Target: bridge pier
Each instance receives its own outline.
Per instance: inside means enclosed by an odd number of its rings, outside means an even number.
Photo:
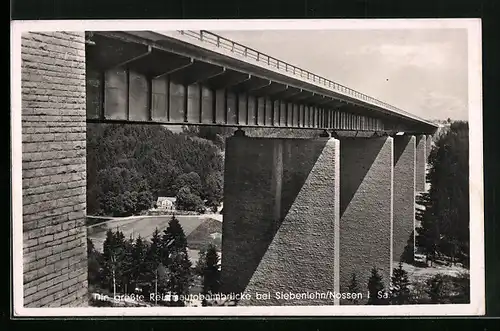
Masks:
[[[333,138],[306,139],[275,139],[240,137],[227,138],[226,151],[224,210],[222,253],[222,283],[224,292],[248,293],[253,299],[242,301],[238,305],[290,305],[294,304],[315,305],[345,303],[331,298],[288,300],[274,296],[276,292],[290,292],[297,293],[312,292],[325,293],[329,291],[339,293],[348,292],[352,274],[356,274],[360,291],[365,294],[372,267],[377,268],[386,286],[389,285],[392,268],[393,176],[393,138],[389,137],[338,140]],[[256,300],[256,292],[272,294],[269,300]]]
[[[393,261],[399,264],[406,246],[410,242],[415,248],[415,234],[413,233],[415,228],[415,182],[416,160],[416,140],[415,136],[408,136],[398,136],[394,137],[394,207],[393,238]],[[413,247],[411,251],[413,255]]]
[[[426,192],[426,166],[427,156],[426,149],[427,141],[426,135],[420,135],[416,137],[416,186],[415,188],[416,192]]]
[[[384,136],[375,138],[348,138],[341,140],[340,171],[340,254],[339,266],[340,272],[340,292],[345,293],[349,292],[349,286],[354,273],[356,277],[359,289],[363,294],[367,293],[367,284],[373,267],[377,268],[385,285],[389,285],[392,268],[392,240],[393,212],[393,138]],[[366,294],[359,303],[364,303],[368,300]],[[347,304],[347,300],[340,303]]]
[[[232,137],[227,139],[226,153],[223,236],[222,249],[222,275],[223,292],[248,293],[252,299],[240,301],[239,305],[291,305],[295,304],[312,305],[335,304],[334,298],[301,299],[293,300],[275,296],[275,292],[292,293],[339,291],[338,275],[339,243],[339,140],[324,138],[314,140],[296,139],[277,139]],[[255,293],[268,293],[272,294],[268,300],[258,300]]]

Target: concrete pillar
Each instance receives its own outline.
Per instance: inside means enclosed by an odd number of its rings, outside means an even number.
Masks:
[[[430,154],[432,150],[432,135],[427,135],[426,138],[426,144],[425,148],[426,152],[426,176],[430,169],[429,158]],[[429,182],[428,184],[426,179],[425,190],[427,192],[428,192],[430,187],[430,183]]]
[[[23,236],[23,263],[24,307],[87,306],[87,263],[85,218],[86,212],[86,110],[85,45],[83,32],[35,32],[22,34],[22,150]]]
[[[426,160],[428,164],[428,159],[432,149],[432,135],[427,135],[426,138]]]
[[[408,248],[413,254],[414,240],[415,216],[415,190],[416,138],[413,136],[396,136],[394,139],[394,170],[393,203],[394,212],[393,231],[393,260],[396,264],[400,261],[405,248],[409,244],[413,246]]]
[[[426,144],[427,144],[425,135],[421,135],[416,137],[416,189],[415,187],[416,192],[425,192],[426,188],[426,159],[427,161],[426,152]]]
[[[388,288],[392,269],[392,235],[393,213],[393,138],[388,137],[365,139],[357,138],[348,138],[341,140],[340,179],[340,291],[346,293],[348,289],[353,274],[355,274],[360,291],[367,293],[368,289],[367,284],[373,267],[377,268],[383,279],[384,285]],[[362,302],[368,301],[366,296]]]
[[[336,304],[335,300],[314,293],[338,292],[339,264],[339,173],[340,167],[339,140],[326,138],[314,140],[232,137],[227,139],[226,150],[223,238],[222,245],[222,284],[224,292],[246,293],[251,296],[251,300],[241,301],[237,305],[309,305]],[[276,293],[301,293],[312,292],[312,298],[287,299],[283,296],[276,297]],[[255,293],[270,293],[267,300],[258,300]]]

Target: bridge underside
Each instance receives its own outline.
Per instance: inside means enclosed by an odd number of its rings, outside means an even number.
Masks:
[[[425,124],[398,117],[393,114],[374,109],[360,101],[345,97],[300,81],[242,63],[232,63],[213,54],[206,54],[199,50],[187,53],[183,46],[166,38],[160,42],[121,32],[94,32],[88,39],[86,50],[87,90],[87,122],[117,122],[206,125],[253,127],[281,127],[379,133],[404,132],[418,134],[435,129]]]

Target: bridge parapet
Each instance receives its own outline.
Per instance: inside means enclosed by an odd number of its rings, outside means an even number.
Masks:
[[[181,35],[186,36],[218,47],[257,62],[262,63],[286,73],[291,74],[300,78],[327,88],[335,92],[394,112],[414,119],[422,120],[412,114],[392,105],[333,81],[298,67],[298,66],[288,63],[249,47],[221,36],[205,30],[176,30]]]

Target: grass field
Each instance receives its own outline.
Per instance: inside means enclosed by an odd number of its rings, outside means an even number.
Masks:
[[[161,232],[167,228],[169,220],[172,218],[169,214],[164,216],[147,216],[131,217],[120,219],[116,219],[90,227],[87,230],[88,236],[92,241],[95,247],[98,251],[102,251],[102,246],[106,237],[106,233],[108,229],[117,230],[121,230],[126,238],[132,237],[136,239],[139,235],[143,238],[149,239],[156,228]],[[176,215],[186,235],[187,236],[206,219],[211,217],[206,215],[199,215],[194,216],[190,215]]]

